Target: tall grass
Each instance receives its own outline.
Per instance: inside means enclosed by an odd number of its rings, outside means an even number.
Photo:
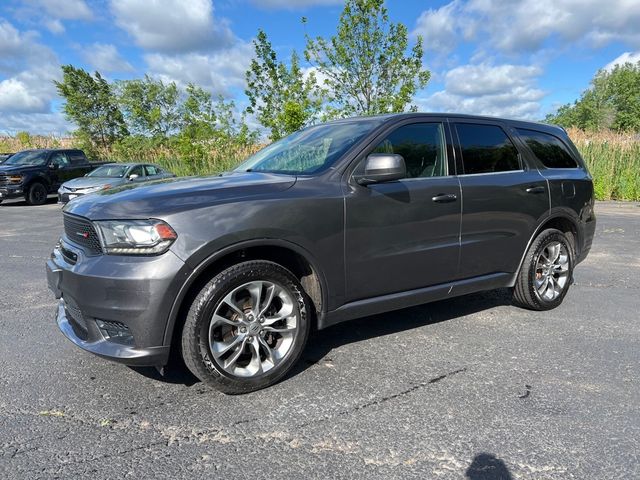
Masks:
[[[263,145],[239,142],[227,139],[216,139],[208,142],[190,143],[161,143],[155,144],[151,141],[132,140],[124,141],[109,150],[94,153],[94,160],[119,161],[138,161],[158,164],[180,176],[213,174],[232,169],[243,160],[260,149]],[[594,179],[595,197],[600,200],[627,200],[640,201],[640,136],[632,134],[620,134],[609,132],[587,132],[576,129],[570,129],[569,134],[584,158]],[[0,137],[0,152],[13,152],[28,148],[47,148],[81,146],[77,144],[77,140],[71,137],[54,137],[32,136],[22,133],[15,136]]]
[[[600,200],[640,200],[640,137],[636,134],[620,134],[609,132],[586,132],[576,129],[569,129],[569,135],[585,160],[594,179],[594,187],[596,198]]]

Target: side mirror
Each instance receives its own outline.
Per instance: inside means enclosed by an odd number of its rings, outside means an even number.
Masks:
[[[364,173],[356,177],[357,183],[361,185],[367,185],[375,183],[381,183],[399,180],[406,177],[406,167],[405,162],[402,156],[397,154],[375,153],[370,155],[365,159]]]
[[[132,174],[128,177],[129,181],[133,181],[138,178],[139,178],[139,175],[135,174]]]
[[[59,165],[54,163],[50,163],[49,166],[50,169],[53,170],[57,170],[59,169]]]

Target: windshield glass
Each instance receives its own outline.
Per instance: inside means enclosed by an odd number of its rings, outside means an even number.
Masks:
[[[380,124],[384,119],[370,119],[313,126],[292,134],[266,147],[249,158],[233,171],[250,171],[279,173],[297,175],[306,175],[318,173],[330,167],[352,146],[359,141],[374,128]]]
[[[3,162],[3,165],[45,165],[47,158],[47,152],[39,151],[25,151],[14,154]]]
[[[115,165],[105,165],[98,168],[86,175],[89,177],[100,177],[119,178],[123,178],[129,166]]]

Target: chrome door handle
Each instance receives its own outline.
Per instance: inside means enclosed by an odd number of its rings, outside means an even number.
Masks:
[[[439,194],[433,197],[432,196],[432,201],[438,203],[446,203],[453,202],[457,200],[457,196],[454,194]]]
[[[534,186],[526,188],[526,192],[536,194],[543,193],[545,192],[545,188],[541,186]]]

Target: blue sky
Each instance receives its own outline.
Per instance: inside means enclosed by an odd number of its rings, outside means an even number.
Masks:
[[[244,104],[244,74],[252,55],[251,41],[259,28],[265,30],[283,60],[293,49],[304,50],[304,34],[328,36],[334,32],[344,0],[3,0],[0,4],[0,134],[21,131],[62,134],[72,128],[63,117],[52,81],[60,77],[60,65],[68,63],[100,72],[110,79],[136,78],[146,74],[183,85],[191,81]],[[414,98],[421,111],[451,111],[540,120],[557,106],[574,100],[586,88],[595,72],[619,62],[640,60],[640,0],[462,0],[444,1],[388,0],[386,4],[392,21],[405,23],[413,38],[422,34],[426,46],[424,64],[432,73],[432,81]],[[309,20],[305,27],[300,22],[302,15]]]

